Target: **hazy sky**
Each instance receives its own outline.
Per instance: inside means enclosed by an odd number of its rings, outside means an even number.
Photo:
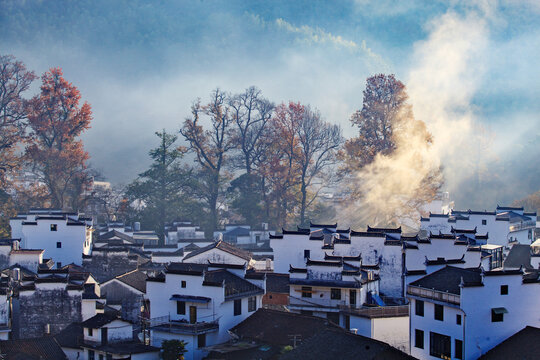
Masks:
[[[540,155],[540,6],[538,1],[394,1],[386,0],[326,1],[143,1],[135,0],[72,1],[2,0],[0,4],[0,53],[14,55],[40,74],[52,67],[62,67],[66,78],[80,89],[84,99],[92,105],[94,116],[92,127],[83,137],[93,165],[113,182],[128,183],[148,165],[147,151],[155,145],[154,132],[163,128],[175,132],[189,113],[190,104],[197,98],[207,99],[211,90],[217,87],[230,92],[238,92],[255,84],[274,102],[293,100],[308,103],[319,109],[327,120],[341,125],[347,138],[356,135],[348,120],[353,111],[361,107],[366,77],[376,73],[393,73],[408,86],[415,115],[426,122],[434,135],[437,150],[448,181],[448,188],[460,207],[490,207],[499,202],[507,202],[540,189],[538,160]]]

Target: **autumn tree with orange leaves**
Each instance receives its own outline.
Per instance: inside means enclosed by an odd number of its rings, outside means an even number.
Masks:
[[[83,131],[89,128],[92,114],[90,105],[85,102],[80,106],[81,96],[79,90],[65,79],[60,68],[54,68],[42,75],[42,84],[40,94],[31,99],[27,107],[29,126],[29,143],[26,149],[26,156],[32,164],[32,170],[47,187],[50,206],[57,208],[70,208],[76,211],[81,205],[81,195],[88,181],[86,161],[89,157],[81,141],[77,139]]]

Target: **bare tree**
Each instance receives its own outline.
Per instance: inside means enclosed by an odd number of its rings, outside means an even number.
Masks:
[[[192,117],[186,119],[180,133],[185,138],[189,145],[188,151],[194,153],[196,157],[196,162],[201,166],[201,181],[205,186],[205,190],[200,192],[205,198],[210,213],[209,226],[207,229],[207,233],[213,232],[217,227],[218,223],[218,201],[223,183],[223,171],[227,153],[236,146],[233,140],[232,119],[230,115],[230,109],[227,105],[227,95],[218,89],[211,93],[211,101],[206,105],[202,105],[198,99],[192,106]],[[210,129],[205,131],[200,123],[201,119],[201,115],[207,116],[210,122]]]
[[[20,159],[16,154],[16,148],[17,144],[21,143],[25,135],[25,128],[27,124],[27,114],[25,110],[26,100],[22,98],[22,93],[29,89],[30,85],[36,77],[35,72],[27,71],[25,65],[10,55],[0,55],[0,188],[4,187],[5,173],[10,170],[17,167]]]
[[[308,199],[308,192],[311,186],[315,185],[313,180],[322,178],[326,169],[337,162],[337,152],[344,141],[340,127],[329,123],[322,120],[319,112],[311,110],[309,106],[305,107],[301,121],[297,128],[298,145],[297,160],[300,171],[300,191],[301,195],[300,212],[300,223],[304,224],[306,210],[313,202],[317,197],[320,187],[312,194],[310,199]]]
[[[265,132],[267,125],[273,114],[274,104],[267,99],[263,97],[261,91],[257,88],[253,86],[244,91],[243,93],[231,96],[228,102],[230,106],[232,119],[236,125],[235,136],[235,141],[237,141],[243,160],[243,166],[247,174],[251,174],[253,166],[261,150],[265,148],[264,143],[260,141]]]

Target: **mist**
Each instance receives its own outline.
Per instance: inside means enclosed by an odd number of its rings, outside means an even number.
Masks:
[[[196,97],[205,99],[215,87],[238,93],[253,84],[274,102],[300,101],[318,108],[325,120],[342,125],[346,138],[357,135],[349,121],[350,115],[362,106],[362,92],[367,77],[377,73],[394,73],[407,87],[415,118],[425,122],[434,139],[432,148],[419,150],[425,160],[426,170],[439,165],[443,166],[447,189],[459,208],[488,208],[520,198],[539,189],[540,169],[534,164],[539,155],[540,73],[537,63],[540,53],[540,8],[533,2],[499,2],[489,6],[482,2],[428,2],[410,2],[396,6],[394,2],[354,1],[339,3],[277,1],[268,8],[266,2],[214,1],[159,3],[148,4],[142,1],[52,2],[12,0],[0,3],[0,53],[13,55],[39,74],[51,67],[62,66],[66,78],[80,89],[83,98],[92,105],[95,120],[82,138],[91,157],[91,165],[101,171],[105,178],[115,183],[129,183],[149,165],[148,150],[156,145],[154,132],[163,128],[177,132]],[[410,154],[401,151],[398,157],[388,160],[406,172]],[[40,88],[36,81],[34,91]]]

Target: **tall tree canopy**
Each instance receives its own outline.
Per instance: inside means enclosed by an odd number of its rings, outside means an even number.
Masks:
[[[158,235],[161,243],[164,244],[164,233],[165,223],[193,214],[194,206],[188,206],[191,198],[188,191],[191,184],[191,169],[181,162],[187,149],[177,146],[178,136],[163,131],[155,133],[159,140],[159,146],[149,151],[149,155],[153,161],[149,169],[140,174],[138,178],[128,187],[127,193],[130,200],[140,205],[139,215],[145,227],[154,229]]]
[[[345,170],[350,171],[357,170],[372,162],[377,154],[391,154],[396,148],[394,132],[399,131],[400,121],[403,117],[403,112],[410,112],[410,107],[406,104],[408,97],[404,84],[391,75],[378,74],[367,79],[366,88],[363,93],[363,107],[352,115],[350,120],[353,126],[358,127],[358,136],[348,140],[345,144],[342,155],[345,162]]]
[[[88,179],[86,172],[86,162],[89,156],[84,149],[81,141],[77,139],[82,132],[90,127],[92,117],[91,106],[87,103],[79,105],[81,97],[79,90],[65,79],[60,68],[53,68],[42,76],[41,92],[30,101],[27,108],[30,132],[29,137],[29,143],[26,150],[28,158],[33,162],[33,169],[40,179],[47,186],[51,206],[61,208],[70,207],[74,210],[79,207],[80,196]]]
[[[378,74],[367,79],[362,109],[355,112],[351,118],[351,123],[359,129],[358,136],[347,141],[340,155],[343,161],[341,169],[349,178],[347,188],[354,198],[360,199],[360,204],[354,204],[351,210],[354,225],[359,226],[368,223],[385,225],[392,222],[399,223],[405,219],[418,219],[424,206],[436,198],[443,183],[443,179],[438,156],[434,154],[431,146],[432,137],[423,121],[415,119],[404,84],[392,75]]]

